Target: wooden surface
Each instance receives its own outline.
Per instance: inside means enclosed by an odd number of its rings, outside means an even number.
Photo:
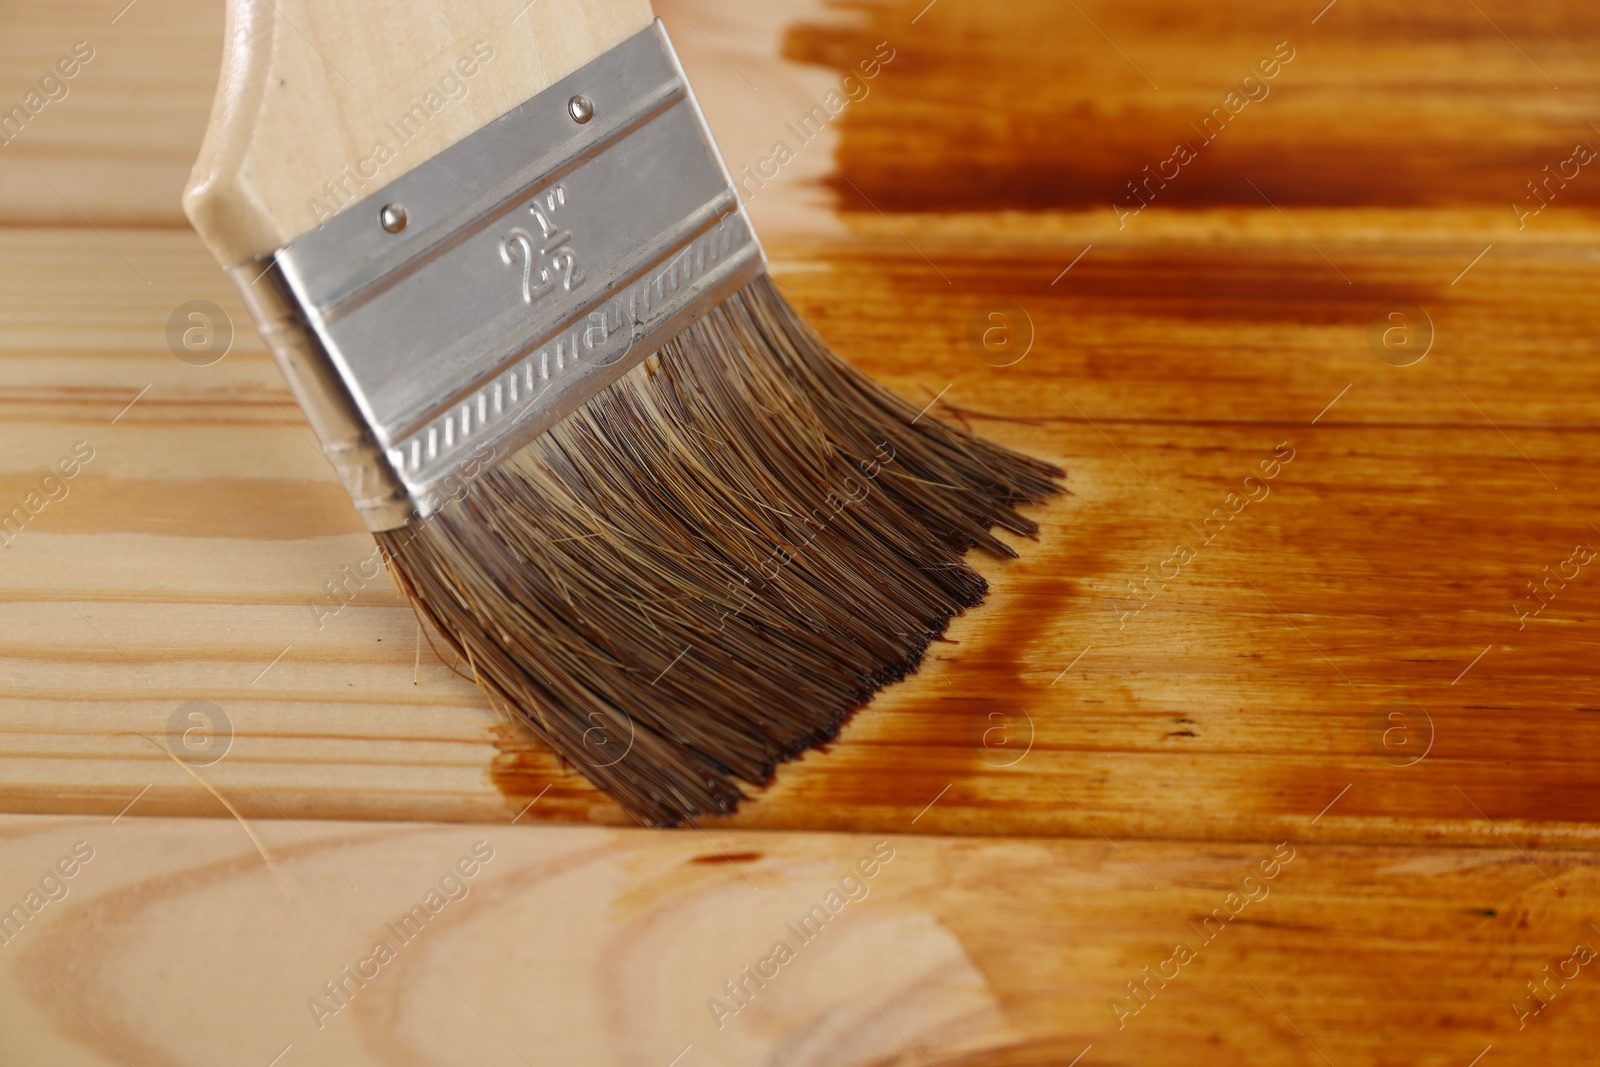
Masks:
[[[1538,616],[1521,621],[1512,606],[1595,530],[1594,196],[1587,169],[1519,230],[1510,176],[1560,163],[1587,134],[1568,109],[1594,84],[1587,68],[1563,60],[1596,18],[1577,6],[1513,29],[1559,92],[1488,27],[1434,8],[1429,32],[1390,25],[1374,7],[1342,2],[1313,26],[1287,5],[1170,24],[1084,9],[1137,63],[1163,71],[1155,91],[1078,16],[1020,3],[1004,32],[973,5],[947,0],[911,27],[909,10],[876,8],[860,20],[795,15],[772,78],[807,60],[851,68],[887,39],[894,55],[806,159],[838,155],[836,234],[792,211],[772,243],[778,280],[840,350],[913,399],[943,395],[937,411],[1064,465],[1071,493],[1038,513],[1045,533],[1010,566],[983,561],[995,594],[954,628],[927,671],[880,696],[829,751],[808,754],[733,821],[745,827],[871,829],[908,824],[927,832],[1489,843],[1591,844],[1597,790],[1588,755],[1600,723],[1589,632],[1599,596],[1584,569]],[[372,551],[256,338],[192,234],[177,226],[93,227],[13,229],[0,252],[6,322],[4,499],[10,507],[79,439],[97,456],[6,548],[0,798],[10,810],[113,812],[144,787],[148,812],[213,815],[218,802],[167,755],[169,719],[186,700],[214,701],[233,724],[228,756],[199,772],[252,815],[269,814],[252,790],[269,786],[289,812],[330,817],[500,819],[542,795],[530,817],[620,822],[616,808],[503,723],[437,659],[387,580],[347,583],[350,607],[329,595]],[[1119,219],[1106,173],[1134,175],[1287,36],[1295,57],[1142,214]],[[713,9],[677,26],[708,102],[760,95],[739,89],[762,33]],[[166,316],[189,299],[215,300],[238,327],[231,354],[211,367],[187,366],[167,350]],[[965,340],[972,314],[995,299],[1025,308],[1037,338],[1020,364],[992,368]],[[1422,307],[1434,340],[1422,362],[1401,368],[1375,358],[1368,322],[1403,304]],[[1404,167],[1432,159],[1431,184],[1402,184],[1376,161],[1397,144],[1390,121],[1359,123],[1378,91],[1388,107],[1452,119],[1419,124]],[[1194,530],[1283,442],[1295,457],[1209,545]],[[49,179],[46,135],[81,101],[71,95],[3,150]],[[1176,579],[1144,585],[1138,614],[1126,586],[1163,570],[1181,542],[1196,553]],[[186,28],[169,3],[132,9],[110,32],[133,34],[135,16]],[[760,144],[759,111],[725,120],[733,144]],[[971,50],[962,94],[948,91],[956,41]],[[1326,181],[1359,141],[1371,164]],[[1400,733],[1384,718],[1401,699],[1415,707]],[[1050,79],[1043,74],[1058,51],[1082,62]],[[1065,116],[1072,138],[1048,136],[1050,115]],[[1024,196],[1018,183],[1035,170],[1051,178]],[[1276,203],[1218,192],[1231,181]],[[1405,42],[1412,59],[1371,66]],[[71,41],[68,22],[33,37]],[[97,201],[122,195],[106,175]]]
[[[1593,908],[1600,877],[1594,852],[1539,852],[1536,869],[1517,850],[1233,843],[1199,849],[1175,843],[1023,840],[532,827],[265,821],[254,825],[272,867],[232,820],[140,819],[0,816],[0,903],[21,899],[61,858],[93,853],[0,951],[0,1064],[106,1064],[386,1064],[752,1065],[1007,1067],[1158,1064],[1318,1064],[1418,1067],[1589,1062],[1600,995]],[[476,846],[478,857],[402,940],[392,929]],[[769,978],[735,1014],[724,986],[765,961]],[[323,990],[348,966],[369,978],[340,1004]],[[862,859],[873,876],[852,881],[829,905],[828,896]],[[790,931],[817,904],[829,918]],[[382,940],[394,958],[364,966]]]
[[[219,70],[222,5],[200,0],[68,1],[0,9],[0,106],[19,100],[80,39],[96,54],[0,156],[0,514],[26,501],[57,462],[93,453],[0,552],[0,811],[0,834],[0,909],[19,903],[80,840],[95,856],[0,949],[0,1064],[439,1063],[1064,1065],[1194,1063],[1447,1065],[1584,1062],[1600,986],[1574,946],[1597,948],[1596,577],[1573,546],[1599,546],[1596,347],[1600,180],[1586,164],[1535,215],[1526,184],[1600,138],[1593,58],[1600,13],[1579,3],[1111,3],[886,2],[843,9],[678,0],[661,7],[735,174],[885,41],[895,57],[750,203],[785,291],[843,353],[911,398],[1066,467],[1071,494],[1036,512],[1044,531],[1013,564],[982,561],[992,599],[957,622],[925,671],[879,696],[827,751],[808,754],[727,824],[662,834],[618,827],[620,811],[506,725],[437,657],[386,578],[352,582],[348,607],[326,591],[362,568],[372,549],[258,339],[178,207]],[[881,838],[897,850],[860,901],[719,1031],[706,1005]],[[306,1002],[481,839],[496,857],[397,960],[319,1031]],[[1135,217],[1127,189],[1285,40],[1295,56]],[[203,368],[174,358],[167,319],[189,300],[215,301],[237,328],[227,358]],[[993,367],[966,339],[975,312],[1000,300],[1026,311],[1036,339],[1020,363]],[[1128,991],[1182,942],[1199,950],[1135,1017]],[[1296,852],[1255,903],[1228,896],[1285,840]],[[1397,310],[1433,342],[1414,365],[1380,343]],[[1192,927],[1220,908],[1239,912],[1213,944]],[[1246,476],[1293,450],[1235,515]]]

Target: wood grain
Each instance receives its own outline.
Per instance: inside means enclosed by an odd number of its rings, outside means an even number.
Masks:
[[[74,846],[93,857],[47,887],[57,894],[0,943],[0,1064],[248,1063],[365,1065],[580,1063],[592,1065],[767,1064],[1036,1066],[1084,1063],[1466,1065],[1488,1048],[1493,1063],[1584,1062],[1600,997],[1594,962],[1578,964],[1574,948],[1600,944],[1593,922],[1600,864],[1593,852],[1364,847],[1268,842],[1189,846],[1163,842],[1017,841],[895,836],[617,831],[583,828],[262,821],[253,825],[272,866],[233,820],[141,819],[139,805],[124,818],[0,818],[0,906],[22,901]],[[737,1012],[714,1014],[710,1000],[737,1005],[723,987],[771,958],[778,940],[793,950]],[[398,935],[396,925],[417,905],[434,908]],[[827,919],[790,930],[816,904]],[[381,940],[394,958],[364,966]],[[440,883],[464,857],[472,875]],[[345,996],[333,1000],[322,983],[344,981]]]
[[[1015,564],[991,565],[992,602],[958,622],[931,669],[876,701],[829,752],[806,756],[740,817],[753,826],[873,828],[905,821],[947,788],[918,830],[1031,833],[1109,833],[1167,837],[1309,833],[1337,839],[1496,841],[1496,826],[1525,840],[1591,841],[1594,679],[1578,649],[1596,606],[1583,574],[1520,631],[1512,600],[1579,541],[1591,541],[1581,337],[1554,335],[1515,375],[1505,363],[1529,322],[1559,322],[1588,269],[1561,252],[1478,265],[1484,282],[1437,303],[1412,281],[1394,291],[1430,302],[1443,333],[1435,353],[1404,370],[1378,362],[1366,346],[1366,303],[1329,308],[1316,298],[1316,254],[1265,242],[1240,258],[1233,306],[1198,305],[1185,286],[1230,286],[1216,254],[1136,249],[1081,261],[1068,288],[1048,286],[1052,253],[1008,252],[1040,335],[1039,349],[1013,368],[992,369],[956,340],[970,307],[992,296],[991,264],[947,266],[964,296],[916,295],[926,263],[865,239],[846,259],[790,251],[778,272],[793,297],[849,355],[912,397],[938,392],[975,426],[1066,465],[1073,495],[1040,513],[1046,530]],[[8,651],[6,805],[113,812],[147,784],[153,811],[219,811],[216,802],[139,733],[165,740],[167,717],[186,699],[215,700],[234,719],[234,749],[205,775],[248,811],[263,814],[253,784],[287,788],[286,811],[492,819],[526,804],[493,788],[489,767],[505,790],[526,799],[555,783],[538,816],[617,819],[617,811],[542,753],[509,740],[475,693],[418,645],[416,623],[386,582],[368,582],[342,611],[324,589],[371,551],[254,338],[213,368],[176,362],[151,321],[192,292],[233,306],[189,236],[110,234],[153,281],[148,288],[90,232],[34,234],[3,273],[15,290],[35,278],[31,339],[7,357],[30,391],[12,397],[6,484],[19,501],[39,469],[82,438],[99,450],[64,501],[50,505],[6,548],[8,628],[29,638]],[[1296,456],[1177,580],[1146,593],[1152,606],[1123,622],[1127,582],[1155,569],[1284,440]],[[128,275],[128,321],[85,330],[74,294],[46,274],[54,246],[65,264],[99,260],[91,286]],[[1401,698],[1430,714],[1437,745],[1420,765],[1396,769],[1371,747],[1370,719]],[[1471,254],[1451,246],[1402,258],[1328,246],[1356,276],[1437,277]],[[995,702],[1036,740],[1021,762],[983,747]],[[1098,289],[1145,277],[1137,315],[1106,308]],[[59,385],[62,367],[80,367],[96,388]],[[950,247],[913,228],[919,247],[938,257]],[[1309,288],[1305,323],[1285,293]],[[1310,821],[1348,784],[1351,792],[1312,828]],[[1202,396],[1210,412],[1184,420],[1182,408]],[[846,291],[857,327],[836,319]],[[914,328],[880,326],[897,309]]]
[[[922,3],[861,4],[855,23],[796,20],[785,46],[790,57],[844,67],[886,38],[906,53],[873,88],[875,102],[850,113],[832,185],[847,205],[902,212],[1110,210],[1111,204],[1137,205],[1127,186],[1187,142],[1199,158],[1139,194],[1160,207],[1260,206],[1263,195],[1284,206],[1507,208],[1580,140],[1596,140],[1591,103],[1598,73],[1587,59],[1600,32],[1600,11],[1585,3],[1423,0],[1400,7],[1374,0],[1303,3],[1298,0],[1228,0],[1200,5],[1102,0],[1063,5],[1047,0],[1011,0],[999,18],[988,4],[943,0],[913,25]],[[1565,204],[1600,205],[1600,182],[1588,175],[1547,190]]]
[[[183,226],[179,197],[197,152],[216,86],[222,47],[223,4],[204,0],[141,0],[134,5],[106,0],[60,0],[46,4],[7,4],[0,12],[0,106],[8,110],[38,88],[39,82],[80,40],[93,49],[94,57],[65,82],[66,97],[48,103],[0,147],[0,221],[7,225]]]
[[[898,390],[978,429],[1064,465],[1071,494],[1038,513],[1045,530],[1014,564],[983,561],[992,600],[957,623],[927,669],[862,711],[836,744],[791,766],[734,821],[745,827],[1116,837],[1591,845],[1596,841],[1594,576],[1550,580],[1581,543],[1596,545],[1595,234],[1587,168],[1522,225],[1508,203],[1585,134],[1566,109],[1592,74],[1564,56],[1593,34],[1589,9],[1561,3],[1531,14],[1483,7],[1515,47],[1471,10],[1428,4],[1406,25],[1361,0],[1344,0],[1319,18],[1284,5],[1168,16],[1163,6],[1080,5],[1087,18],[1023,2],[1005,33],[966,0],[944,0],[912,25],[919,5],[871,5],[851,24],[804,12],[780,39],[771,14],[715,17],[688,6],[679,43],[701,42],[707,100],[741,96],[765,41],[836,81],[885,38],[897,53],[802,160],[838,157],[834,230],[771,241],[777,280],[842,352]],[[11,811],[115,812],[142,790],[150,813],[223,814],[219,801],[169,756],[169,721],[186,700],[214,701],[233,723],[227,757],[195,771],[253,818],[273,815],[256,788],[293,816],[475,820],[542,819],[619,822],[618,810],[503,722],[438,659],[386,579],[347,585],[348,608],[328,592],[372,551],[259,343],[192,233],[106,227],[12,230],[0,252],[0,506],[16,506],[77,440],[97,449],[83,473],[0,552],[0,611],[8,640],[0,666],[0,804]],[[1131,178],[1284,34],[1299,50],[1272,87],[1138,216],[1118,221],[1109,174]],[[234,350],[214,367],[188,367],[167,351],[167,316],[196,297],[226,307],[238,329]],[[1037,337],[1015,366],[991,367],[966,340],[973,314],[995,300],[1023,308]],[[782,136],[798,83],[729,116],[742,146]],[[1285,442],[1296,457],[1209,542],[1197,530]],[[1431,348],[1405,368],[1371,339],[1402,308]],[[1013,191],[1027,168],[1062,178],[1050,197]],[[1225,181],[1255,181],[1258,203],[1214,191]],[[915,155],[938,183],[883,169]],[[775,194],[812,173],[785,168]],[[1405,175],[1427,165],[1430,195]],[[1195,552],[1170,578],[1177,545]],[[1163,86],[1151,90],[1117,48]],[[958,41],[973,58],[951,74]],[[1401,118],[1421,142],[1399,145]]]
[[[661,833],[613,827],[622,813],[494,713],[430,646],[386,577],[359,577],[372,547],[238,303],[177,207],[217,77],[223,6],[210,0],[67,0],[0,9],[0,107],[10,106],[78,39],[97,54],[0,158],[0,811],[0,834],[0,1064],[789,1064],[1023,1067],[1153,1063],[1449,1066],[1586,1062],[1600,986],[1573,949],[1597,945],[1595,574],[1552,580],[1580,542],[1597,547],[1596,180],[1587,165],[1531,217],[1528,183],[1591,140],[1596,12],[1578,3],[1145,3],[943,0],[826,6],[679,0],[661,7],[734,172],[750,166],[883,41],[896,57],[750,201],[787,295],[847,356],[910,398],[1068,468],[1070,495],[1037,512],[1044,529],[1015,562],[979,561],[994,589],[915,678],[880,695],[827,751],[808,753],[728,825]],[[882,839],[896,852],[854,901],[719,1030],[708,1006]],[[1284,39],[1296,58],[1136,217],[1126,188]],[[480,840],[495,856],[320,1029],[307,1001],[360,960]],[[173,356],[168,319],[189,300],[216,302],[237,329],[227,357],[201,368]],[[967,339],[996,302],[1035,335],[1026,357],[1009,367]],[[1412,366],[1380,342],[1399,310],[1428,353]],[[79,841],[94,852],[65,882],[40,884]],[[43,479],[80,442],[94,454],[61,484]],[[1295,857],[1271,879],[1244,882],[1285,840]]]

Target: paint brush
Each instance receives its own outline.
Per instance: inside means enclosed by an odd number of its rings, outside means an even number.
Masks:
[[[881,388],[834,354],[769,281],[764,254],[665,32],[643,0],[424,3],[419,0],[229,0],[223,70],[209,128],[184,200],[189,219],[231,277],[396,581],[496,707],[517,718],[640,821],[661,826],[731,810],[781,762],[836,736],[843,721],[879,688],[909,674],[954,615],[982,601],[987,585],[963,560],[969,548],[1014,556],[993,527],[1032,537],[1037,526],[1016,509],[1055,492],[1060,470],[950,426]]]

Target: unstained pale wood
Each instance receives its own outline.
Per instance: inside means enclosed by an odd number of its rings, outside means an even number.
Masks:
[[[200,149],[216,90],[225,41],[223,0],[145,0],[108,13],[102,0],[56,0],[0,8],[0,102],[16,103],[81,40],[94,49],[94,58],[67,82],[65,97],[44,106],[17,135],[0,147],[0,225],[188,227],[180,199]],[[788,27],[798,20],[822,27],[839,20],[841,13],[821,10],[821,0],[729,6],[716,0],[678,0],[659,9],[726,155],[736,168],[770,153],[774,116],[799,115],[839,81],[834,70],[780,56]],[[749,207],[765,234],[784,228],[810,233],[832,224],[832,213],[818,208],[832,199],[819,185],[830,170],[836,134],[830,129]],[[400,92],[415,88],[418,99],[458,57],[441,52],[428,69],[380,72],[375,84],[393,91],[396,110],[417,103]],[[506,2],[501,21],[522,30],[549,5]],[[754,92],[739,71],[760,67],[760,92]],[[407,164],[409,155],[381,168],[380,182]],[[358,162],[372,147],[368,141],[355,156],[332,163],[335,169]],[[483,40],[503,48],[506,24]],[[440,122],[448,125],[455,103],[441,111]],[[499,73],[518,68],[515,52]],[[438,7],[447,17],[459,4]],[[474,94],[482,79],[476,74],[470,83]],[[390,84],[401,73],[409,82]]]
[[[1491,1047],[1486,1063],[1586,1063],[1600,999],[1592,905],[1600,893],[1600,861],[1593,852],[1331,846],[1279,841],[1194,845],[1155,842],[1015,841],[873,835],[659,832],[498,825],[454,826],[267,820],[250,825],[267,858],[236,821],[144,819],[138,803],[122,818],[0,817],[0,908],[37,896],[38,912],[12,926],[0,948],[0,1064],[267,1063],[378,1065],[577,1063],[598,1067],[680,1064],[1001,1067],[1150,1063],[1464,1067]]]

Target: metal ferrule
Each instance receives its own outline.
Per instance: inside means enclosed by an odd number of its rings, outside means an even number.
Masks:
[[[436,511],[492,466],[562,419],[764,270],[766,260],[660,21],[269,257],[229,272],[369,529],[388,530]]]

